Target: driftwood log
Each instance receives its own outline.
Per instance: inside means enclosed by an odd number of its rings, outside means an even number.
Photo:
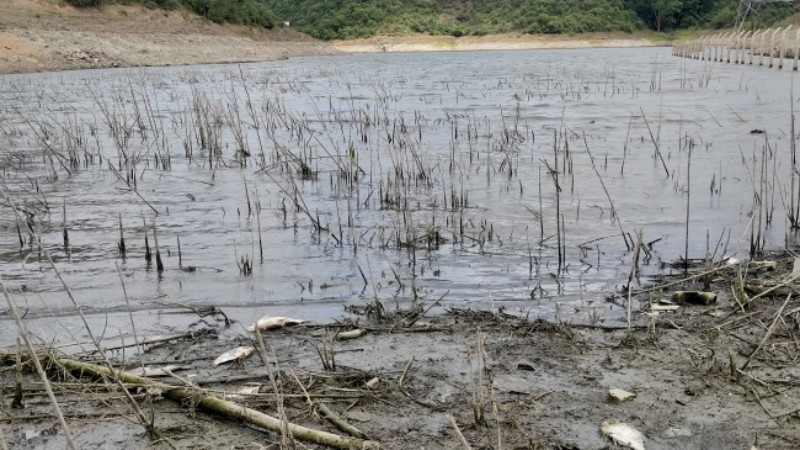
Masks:
[[[106,367],[68,359],[55,359],[58,364],[75,373],[99,378],[118,379],[125,383],[153,388],[159,391],[163,397],[179,402],[186,400],[190,400],[205,410],[244,421],[257,427],[280,434],[285,424],[279,419],[210,394],[202,389],[183,387],[177,387],[122,371],[113,371]],[[295,439],[327,446],[339,449],[380,449],[378,442],[342,436],[289,423],[286,427]]]

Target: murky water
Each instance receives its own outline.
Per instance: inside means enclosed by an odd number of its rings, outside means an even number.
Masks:
[[[793,72],[673,58],[668,48],[363,55],[305,58],[262,64],[86,71],[0,77],[0,145],[3,187],[0,227],[0,273],[35,333],[49,341],[55,334],[68,341],[84,335],[64,286],[34,243],[26,224],[39,236],[96,333],[107,337],[130,336],[132,319],[141,333],[182,332],[197,316],[171,313],[213,304],[243,322],[271,312],[318,320],[342,316],[344,304],[366,304],[378,297],[388,308],[417,298],[473,308],[515,307],[531,315],[576,320],[614,320],[622,313],[603,300],[627,282],[637,229],[651,248],[641,267],[644,275],[683,257],[689,197],[689,258],[704,258],[707,242],[718,260],[725,254],[748,257],[752,230],[760,231],[765,247],[785,246],[793,194],[790,153]],[[155,223],[164,272],[145,261],[145,222],[153,249]],[[0,343],[12,343],[17,329],[5,314]],[[563,269],[559,272],[558,229],[563,241]],[[119,253],[120,222],[127,256]],[[64,249],[64,224],[70,244]]]

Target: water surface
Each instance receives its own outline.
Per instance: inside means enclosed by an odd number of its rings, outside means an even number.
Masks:
[[[71,341],[86,335],[63,285],[67,284],[98,336],[130,338],[132,320],[141,333],[183,332],[198,316],[172,313],[212,305],[245,323],[265,314],[283,314],[324,321],[344,315],[343,305],[365,305],[377,298],[388,307],[444,297],[440,304],[483,309],[507,307],[530,315],[576,321],[617,321],[622,312],[606,300],[626,284],[638,230],[650,247],[640,266],[644,277],[685,256],[688,200],[688,258],[704,258],[708,246],[714,257],[748,257],[753,229],[764,247],[785,246],[793,194],[790,151],[794,72],[673,58],[667,48],[352,55],[300,58],[259,64],[99,70],[0,76],[0,143],[3,189],[0,223],[0,273],[35,335]],[[145,223],[153,249],[155,224],[164,271],[145,261]],[[35,246],[38,235],[63,276],[63,284]],[[17,330],[6,314],[0,344],[12,343]],[[120,222],[126,246],[125,258],[119,252]],[[559,271],[559,240],[564,253]],[[64,226],[70,245],[64,249]]]

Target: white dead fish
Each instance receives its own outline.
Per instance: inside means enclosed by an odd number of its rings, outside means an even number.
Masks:
[[[625,423],[621,423],[615,420],[606,420],[601,423],[600,429],[603,434],[613,440],[616,444],[626,446],[634,450],[645,450],[644,441],[645,439],[643,434],[630,425]]]
[[[366,335],[367,331],[364,329],[352,329],[354,330],[345,331],[337,333],[335,337],[337,341],[338,340],[351,340],[359,338]]]
[[[241,347],[238,347],[227,351],[217,357],[213,362],[213,366],[217,367],[216,366],[234,361],[242,361],[255,352],[255,348],[251,346],[245,346]]]
[[[254,324],[247,328],[247,332],[255,332],[256,330],[263,331],[281,328],[287,326],[297,325],[305,322],[304,320],[275,316],[266,316],[259,319]]]
[[[138,376],[147,377],[161,377],[170,376],[172,372],[188,369],[186,366],[174,365],[159,366],[161,367],[154,366],[136,367],[138,368],[128,371],[131,373]]]

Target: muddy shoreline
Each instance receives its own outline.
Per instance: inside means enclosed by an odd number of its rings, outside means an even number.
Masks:
[[[244,329],[251,324],[228,323],[223,310],[194,311],[198,319],[182,334],[154,337],[140,336],[137,343],[105,352],[114,368],[136,374],[144,367],[171,367],[154,380],[220,398],[317,430],[346,436],[328,417],[332,413],[386,449],[419,448],[448,449],[468,448],[565,449],[636,448],[617,443],[601,432],[601,423],[615,420],[641,432],[647,449],[795,448],[800,444],[798,347],[800,311],[796,306],[792,255],[773,255],[767,263],[743,265],[721,263],[707,271],[634,293],[644,306],[635,312],[630,330],[622,322],[575,325],[523,318],[503,312],[454,309],[436,317],[424,317],[429,301],[399,311],[377,303],[353,312],[356,318],[329,323],[311,323],[263,331],[263,347],[238,362],[211,364],[222,353],[237,347],[261,348],[258,337]],[[83,449],[106,448],[112,441],[117,448],[285,448],[291,439],[203,409],[203,405],[166,400],[164,390],[127,385],[133,399],[151,423],[141,424],[119,384],[60,368],[53,361],[66,359],[106,365],[94,350],[68,355],[44,348],[41,357],[76,444]],[[2,354],[2,418],[0,422],[8,448],[64,448],[65,438],[25,351]],[[670,304],[675,291],[707,288],[717,296],[711,305]],[[636,396],[620,403],[609,397],[610,389],[621,389]],[[625,293],[606,299],[611,303],[624,302]],[[149,425],[160,431],[158,437],[148,436]],[[304,442],[305,448],[327,448]],[[339,339],[347,331],[352,339]]]

